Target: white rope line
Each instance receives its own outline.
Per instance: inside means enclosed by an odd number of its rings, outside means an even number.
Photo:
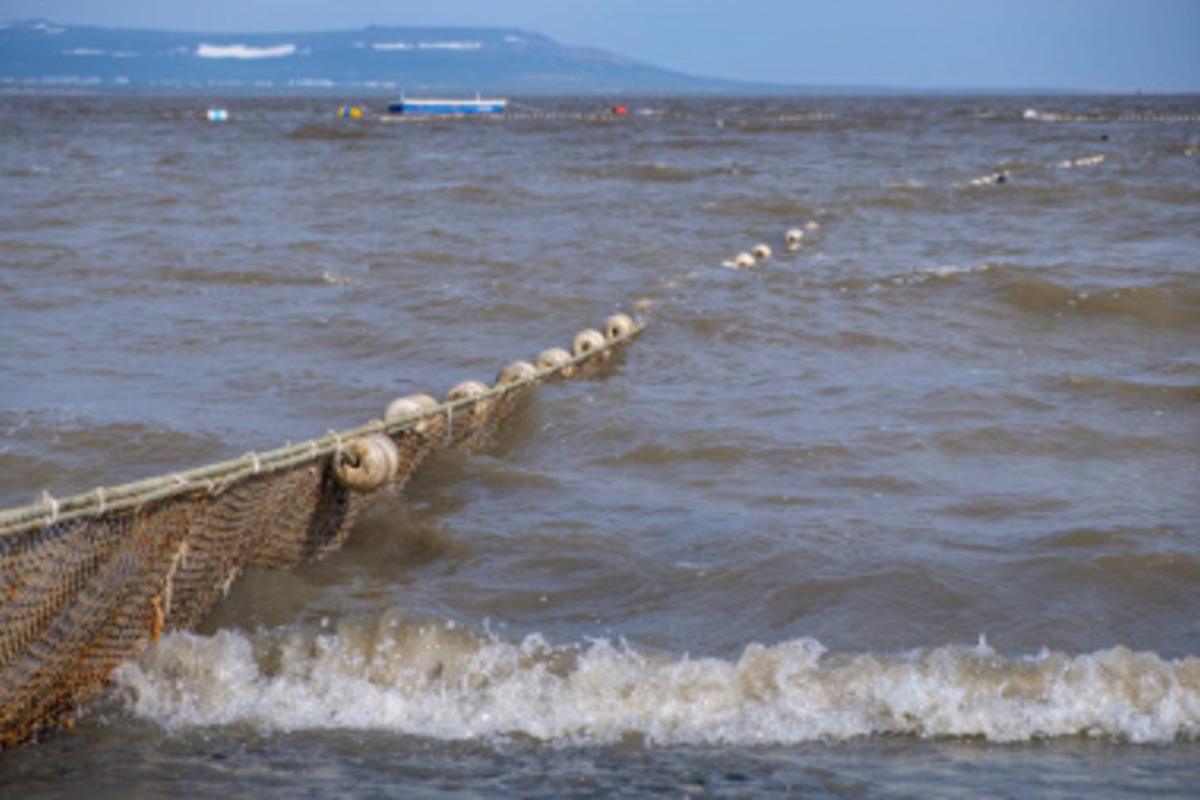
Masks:
[[[372,431],[388,432],[388,420],[380,420],[349,432],[329,431],[327,437],[311,439],[304,444],[262,454],[255,451],[248,452],[239,460],[183,472],[168,473],[156,478],[108,488],[98,487],[87,493],[59,500],[45,490],[38,504],[10,510],[0,509],[0,534],[33,526],[55,524],[80,517],[95,518],[132,509],[136,513],[151,497],[160,500],[197,491],[204,491],[213,496],[221,494],[247,477],[269,474],[274,470],[305,461],[305,451],[311,464],[332,450],[342,458],[350,441]],[[506,397],[548,375],[571,377],[565,365],[560,364],[551,368],[538,370],[526,380],[486,387],[483,398],[473,398],[467,414],[464,445],[470,443],[472,430],[486,422],[494,398]],[[404,429],[390,435],[400,439],[407,430],[421,434],[425,425],[443,415],[446,427],[444,441],[446,448],[454,448],[458,432],[454,418],[465,398],[432,403],[413,415]],[[576,360],[588,359],[627,339],[641,328],[630,320],[628,327],[617,334],[604,333],[605,347],[576,354]]]

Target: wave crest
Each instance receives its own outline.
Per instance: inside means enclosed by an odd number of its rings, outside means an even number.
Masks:
[[[1120,647],[1081,656],[1050,652],[1022,658],[1003,658],[986,645],[946,646],[898,655],[831,655],[814,639],[799,639],[775,645],[750,644],[736,660],[646,654],[623,642],[596,640],[569,647],[553,647],[536,634],[516,643],[446,625],[418,625],[392,617],[367,626],[343,623],[336,631],[277,630],[253,635],[223,630],[211,637],[180,633],[167,636],[139,663],[123,667],[114,683],[132,712],[170,727],[247,724],[270,730],[369,728],[449,740],[518,735],[540,740],[585,744],[637,740],[659,745],[694,744],[780,745],[881,735],[981,738],[999,743],[1084,735],[1133,742],[1195,740],[1200,732],[1200,658],[1173,660]]]
[[[1126,318],[1156,327],[1175,327],[1200,325],[1200,293],[1183,284],[1166,284],[1156,287],[1133,286],[1099,291],[1079,291],[1045,279],[1030,277],[1021,277],[1002,286],[1003,296],[1011,305],[1026,312],[1064,314],[1068,312],[1091,318]]]

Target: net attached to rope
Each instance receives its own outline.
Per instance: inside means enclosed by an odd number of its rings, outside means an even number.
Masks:
[[[618,348],[641,331],[626,315],[615,315],[602,334],[589,330],[577,337],[573,353],[505,368],[495,386],[459,384],[440,403],[422,395],[393,403],[384,419],[308,442],[176,474],[56,500],[47,496],[33,505],[0,512],[0,749],[37,739],[59,727],[71,725],[82,706],[102,689],[114,668],[138,655],[164,632],[195,627],[245,568],[286,568],[319,559],[341,546],[361,509],[384,487],[400,488],[432,452],[451,449],[474,450],[487,444],[533,386],[553,379],[598,375]]]

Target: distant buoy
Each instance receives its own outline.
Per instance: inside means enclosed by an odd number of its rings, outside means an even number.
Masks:
[[[627,314],[622,313],[611,316],[606,322],[604,333],[607,340],[613,342],[624,338],[630,335],[637,328],[634,322]]]
[[[520,360],[512,363],[506,367],[500,372],[497,380],[497,384],[503,386],[534,378],[537,373],[537,369],[532,364],[527,361]]]
[[[763,261],[769,259],[772,254],[771,248],[765,244],[758,244],[752,249],[752,254],[756,261]]]
[[[341,107],[338,111],[338,116],[345,118],[359,119],[363,116],[363,112],[361,108],[357,107]]]
[[[212,108],[207,110],[207,120],[211,122],[223,122],[228,121],[229,117],[227,110],[220,108]]]
[[[380,488],[393,479],[399,470],[400,460],[399,450],[391,438],[383,434],[373,434],[351,441],[335,455],[334,469],[336,478],[345,488],[358,492],[370,492]]]
[[[791,228],[785,234],[785,246],[787,250],[793,252],[797,250],[801,247],[804,231],[797,228]]]
[[[573,353],[576,358],[580,357],[604,348],[606,343],[604,336],[598,331],[594,329],[585,329],[577,334],[573,342]]]
[[[1007,171],[1001,170],[1000,171],[979,177],[968,182],[970,186],[1001,185],[1007,183],[1009,179]]]

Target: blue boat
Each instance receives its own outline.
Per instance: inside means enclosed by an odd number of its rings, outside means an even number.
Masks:
[[[508,100],[502,99],[485,99],[477,95],[475,99],[405,98],[388,104],[388,114],[394,115],[417,116],[425,115],[446,116],[487,115],[504,114]]]

